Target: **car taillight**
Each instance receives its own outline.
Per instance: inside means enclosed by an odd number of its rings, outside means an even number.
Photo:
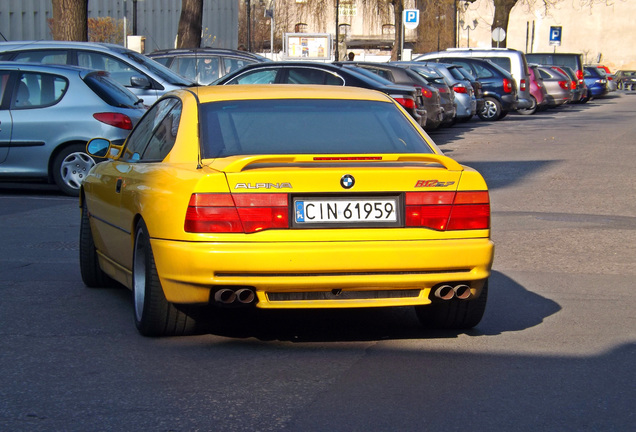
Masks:
[[[186,213],[184,228],[186,232],[201,233],[252,233],[268,229],[284,229],[289,227],[288,204],[288,194],[272,193],[250,193],[244,194],[210,193],[196,193],[191,196]]]
[[[505,78],[503,80],[503,86],[504,92],[509,93],[512,91],[512,83],[509,79]]]
[[[453,86],[453,90],[457,93],[467,94],[468,93],[468,89],[463,85],[462,84],[458,84],[458,85]]]
[[[477,229],[488,229],[490,225],[490,211],[489,196],[487,191],[460,191],[458,192],[407,192],[405,198],[405,226],[410,227],[424,227],[442,231]]]
[[[433,94],[429,89],[426,89],[422,88],[422,95],[427,98],[431,98]]]
[[[573,91],[574,90],[577,88],[577,85],[576,81],[570,81],[570,87]]]
[[[127,130],[131,130],[133,126],[132,121],[128,116],[120,113],[103,112],[93,114],[93,117],[97,120],[103,123],[119,128]]]
[[[521,91],[525,91],[526,89],[526,81],[525,79],[521,79],[520,82],[520,89]]]
[[[565,90],[569,90],[568,81],[563,81],[563,80],[558,82],[560,87]]]
[[[581,70],[577,70],[576,73],[577,79],[580,81],[578,82],[583,82],[584,80],[584,72]]]
[[[404,98],[394,97],[395,100],[401,105],[405,108],[410,109],[415,109],[416,105],[414,99],[410,98]]]

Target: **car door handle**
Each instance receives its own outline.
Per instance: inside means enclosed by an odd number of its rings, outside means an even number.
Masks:
[[[123,182],[122,178],[118,178],[116,184],[116,193],[121,193],[122,186]]]

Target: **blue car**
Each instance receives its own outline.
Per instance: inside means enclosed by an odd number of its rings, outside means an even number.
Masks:
[[[584,69],[584,79],[586,84],[588,88],[588,92],[587,96],[588,100],[594,98],[602,97],[608,93],[608,82],[607,77],[603,71],[598,68],[594,67],[587,67],[587,65]]]
[[[100,137],[122,143],[146,110],[141,100],[121,85],[110,78],[107,72],[62,65],[49,65],[8,62],[0,62],[0,180],[43,180],[55,183],[66,195],[77,196],[83,179],[96,162],[86,152],[86,144],[91,138]]]

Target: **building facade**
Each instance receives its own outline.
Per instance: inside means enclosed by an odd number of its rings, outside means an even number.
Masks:
[[[594,2],[579,0],[563,0],[546,10],[541,8],[539,1],[533,9],[519,2],[512,10],[506,36],[507,47],[518,49],[525,52],[570,52],[583,53],[585,63],[602,63],[610,67],[612,71],[620,69],[636,69],[636,34],[633,30],[632,20],[636,17],[636,0],[616,0],[605,2]],[[462,12],[465,22],[478,23],[475,29],[470,31],[470,46],[482,48],[492,46],[491,24],[493,20],[494,10],[492,0],[478,0],[471,4],[467,4]],[[551,44],[550,37],[552,28],[560,28],[560,45]],[[468,43],[468,32],[460,29],[459,46],[466,47]]]
[[[128,35],[133,35],[133,28],[136,27],[136,34],[145,38],[145,53],[156,50],[174,48],[181,11],[181,0],[88,0],[88,18],[108,17],[126,24],[121,25]],[[21,40],[52,40],[49,22],[52,18],[52,0],[1,0],[0,5],[0,40],[16,41]],[[236,49],[238,45],[238,0],[204,0],[202,45]]]

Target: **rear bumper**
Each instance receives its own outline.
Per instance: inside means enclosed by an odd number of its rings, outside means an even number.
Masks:
[[[503,111],[513,111],[517,109],[519,101],[516,95],[505,94],[501,96],[502,108]]]
[[[531,100],[529,99],[523,98],[519,98],[517,104],[517,109],[520,109],[531,108],[533,104]]]
[[[263,308],[316,308],[423,305],[430,303],[429,294],[432,287],[440,283],[460,282],[468,284],[476,296],[489,275],[494,254],[494,246],[489,238],[416,241],[303,242],[242,243],[181,242],[153,239],[152,246],[158,272],[167,300],[174,303],[208,303],[213,292],[222,287],[249,287],[255,291],[258,298],[257,306]],[[368,296],[309,296],[281,296],[274,293],[287,293],[377,292],[388,293],[406,290],[414,293],[407,296],[378,295],[375,299]]]

